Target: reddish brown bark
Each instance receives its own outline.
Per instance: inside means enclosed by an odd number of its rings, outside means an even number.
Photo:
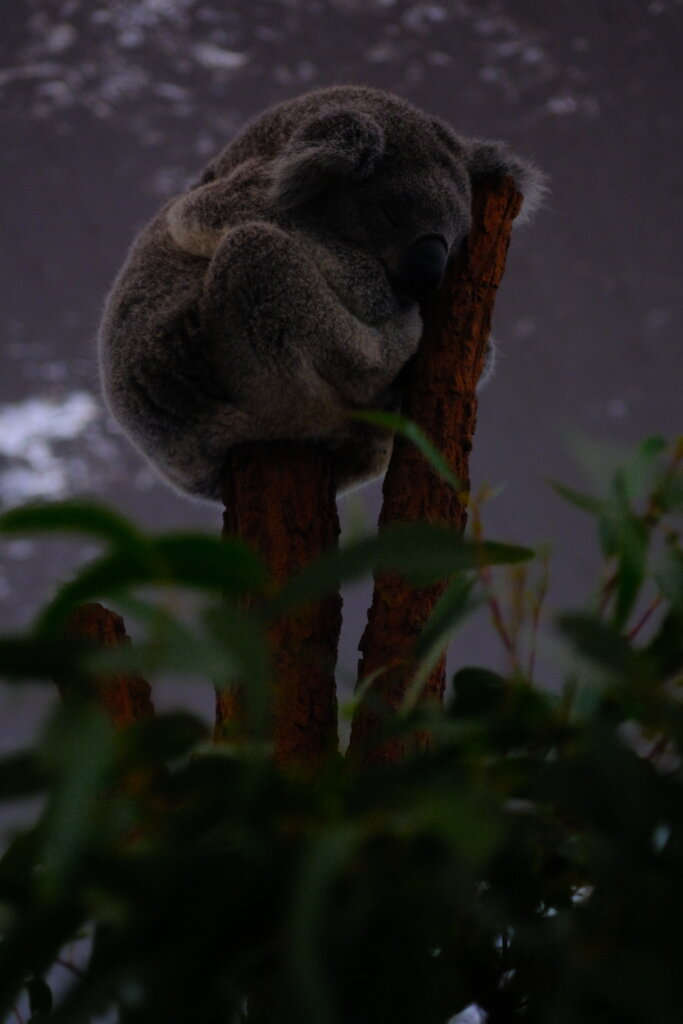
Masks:
[[[239,445],[232,452],[224,480],[224,536],[237,535],[265,558],[277,586],[301,568],[338,544],[339,526],[330,456],[314,443],[268,442]],[[341,622],[341,597],[336,594],[278,618],[267,627],[267,639],[274,668],[271,698],[272,734],[276,759],[281,763],[314,767],[337,748],[337,708],[334,673]],[[238,687],[217,693],[216,738],[221,739],[239,735],[244,727],[243,698]]]
[[[60,678],[56,680],[61,696],[67,700],[73,692],[85,690],[107,714],[117,726],[121,727],[153,713],[150,686],[142,676],[128,673],[100,673],[77,680]],[[97,603],[89,603],[78,607],[70,617],[67,628],[70,634],[87,641],[98,647],[111,648],[131,645],[122,617]]]
[[[466,499],[469,491],[469,459],[476,422],[477,405],[476,386],[482,371],[497,288],[503,275],[512,222],[522,206],[512,178],[476,184],[472,202],[472,228],[460,253],[450,266],[444,284],[425,311],[424,332],[401,412],[418,424],[443,455],[462,485],[459,494],[437,475],[413,444],[397,436],[383,487],[384,500],[378,527],[398,522],[421,521],[452,525],[462,532],[466,526]],[[393,573],[377,573],[367,626],[359,646],[362,656],[359,668],[360,681],[385,668],[377,677],[357,711],[352,728],[349,754],[365,763],[392,762],[402,759],[411,744],[425,745],[425,735],[376,743],[384,721],[400,707],[412,679],[414,643],[447,584],[417,589]],[[422,704],[441,703],[445,685],[445,657],[441,659],[424,685]]]

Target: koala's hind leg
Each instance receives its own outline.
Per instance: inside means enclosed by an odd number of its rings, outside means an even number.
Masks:
[[[206,401],[200,414],[187,417],[182,431],[167,432],[164,445],[159,447],[155,454],[154,465],[174,488],[194,497],[212,501],[220,501],[225,467],[229,450],[235,443],[258,438],[258,428],[254,421],[233,405]]]
[[[227,232],[210,262],[200,306],[203,327],[215,349],[216,373],[225,375],[223,386],[245,408],[260,411],[270,407],[277,422],[264,422],[264,436],[323,436],[338,422],[341,410],[352,405],[373,404],[376,398],[391,383],[405,359],[400,354],[390,359],[381,330],[360,321],[345,307],[324,278],[302,242],[272,224],[253,221]]]
[[[361,422],[352,424],[347,436],[330,444],[332,452],[337,491],[342,492],[372,479],[385,471],[390,458],[393,446],[393,433]]]

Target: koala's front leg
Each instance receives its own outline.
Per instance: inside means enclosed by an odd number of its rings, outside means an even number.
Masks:
[[[382,325],[368,325],[352,314],[321,273],[302,241],[270,223],[254,221],[233,229],[224,236],[209,265],[200,306],[201,319],[213,345],[217,372],[223,376],[226,389],[241,406],[264,417],[264,436],[319,436],[339,425],[350,406],[372,405],[390,386],[417,346],[422,325],[416,308],[402,312]]]
[[[235,225],[267,215],[270,182],[261,160],[251,159],[239,165],[227,176],[196,187],[169,204],[166,215],[166,225],[172,239],[181,250],[192,255],[208,258],[213,256],[226,230]]]

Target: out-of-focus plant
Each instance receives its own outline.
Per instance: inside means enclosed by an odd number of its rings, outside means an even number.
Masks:
[[[117,730],[88,699],[87,688],[58,707],[39,746],[0,761],[0,801],[44,793],[44,807],[34,827],[12,839],[0,864],[0,1003],[7,1020],[86,1022],[117,1007],[125,1024],[267,1024],[445,1023],[473,1005],[489,1024],[680,1024],[683,1008],[683,792],[680,756],[683,739],[683,555],[680,542],[683,444],[643,443],[596,498],[554,484],[561,495],[595,518],[604,559],[595,596],[583,610],[562,615],[556,624],[568,652],[562,692],[544,690],[535,652],[548,560],[526,563],[527,550],[483,541],[476,519],[469,541],[422,524],[355,541],[275,591],[259,558],[237,543],[195,535],[147,536],[108,510],[76,503],[16,510],[0,518],[3,533],[73,530],[100,538],[105,552],[67,583],[24,635],[0,637],[0,665],[7,683],[116,671],[187,672],[223,686],[239,678],[250,709],[250,741],[235,746],[211,746],[205,726],[189,714],[159,714]],[[444,711],[406,706],[391,728],[429,733],[430,751],[397,765],[363,771],[334,756],[315,777],[274,765],[268,745],[268,660],[261,637],[269,619],[379,565],[402,572],[419,583],[453,577],[448,599],[425,626],[424,657],[479,598],[487,602],[509,659],[506,673],[465,666],[455,674]],[[62,630],[74,603],[101,597],[111,600],[139,625],[136,645],[107,653],[91,651]],[[500,597],[489,566],[512,561],[509,599]],[[69,945],[84,934],[93,938],[92,954],[73,962]]]

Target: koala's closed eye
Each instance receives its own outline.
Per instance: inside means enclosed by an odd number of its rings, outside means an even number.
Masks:
[[[398,218],[386,204],[378,203],[375,208],[377,214],[382,221],[386,226],[395,230],[400,230],[401,225],[400,224]]]
[[[193,496],[219,501],[226,452],[238,442],[287,438],[315,438],[329,445],[341,489],[382,472],[391,451],[390,433],[349,421],[350,409],[400,404],[404,369],[415,354],[422,331],[419,304],[440,282],[449,252],[467,232],[472,180],[488,174],[513,174],[529,209],[539,204],[543,194],[543,176],[528,162],[510,153],[502,143],[462,139],[448,126],[389,93],[364,87],[344,86],[316,90],[269,109],[243,130],[200,174],[197,186],[165,206],[137,238],[108,298],[99,335],[101,376],[108,405],[132,441],[170,484]]]

